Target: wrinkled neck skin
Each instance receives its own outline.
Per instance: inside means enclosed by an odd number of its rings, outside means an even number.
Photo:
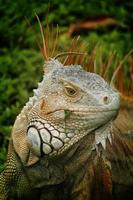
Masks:
[[[80,140],[79,142],[74,144],[72,147],[62,154],[56,157],[50,158],[46,156],[42,157],[36,164],[27,168],[27,173],[28,175],[33,188],[35,187],[40,188],[45,186],[56,185],[61,183],[65,181],[69,181],[73,180],[74,182],[77,177],[77,173],[85,173],[87,168],[90,163],[90,161],[89,160],[92,154],[98,155],[99,153],[99,144],[103,145],[104,143],[104,146],[102,146],[103,150],[106,150],[106,140],[109,140],[111,143],[111,124],[109,121],[109,123],[98,129],[91,132]],[[99,134],[102,130],[101,139],[100,138]],[[39,172],[38,174],[35,172]]]
[[[76,174],[78,170],[83,171],[85,163],[86,163],[93,152],[98,153],[98,146],[100,142],[103,147],[103,149],[106,149],[106,141],[108,138],[110,142],[111,140],[111,126],[112,122],[108,122],[108,123],[98,128],[98,127],[94,130],[88,130],[84,137],[83,137],[60,155],[54,156],[44,155],[41,157],[34,156],[30,151],[29,146],[27,146],[27,142],[24,137],[20,138],[22,139],[16,140],[17,134],[21,129],[21,132],[25,131],[25,137],[26,135],[26,130],[21,127],[22,128],[16,131],[15,127],[19,127],[15,125],[14,130],[13,139],[14,147],[23,164],[24,165],[26,170],[25,171],[30,181],[31,186],[34,188],[40,188],[49,185],[55,185],[64,182],[66,179],[71,178],[74,176],[76,177]],[[23,116],[24,126],[25,127],[27,127],[27,115],[24,114],[29,112],[26,107],[24,109],[18,117],[15,124],[20,123],[21,116],[22,118]],[[23,152],[23,148],[19,147],[22,146],[22,141],[25,146],[25,150]],[[35,162],[28,164],[30,160],[34,160]]]

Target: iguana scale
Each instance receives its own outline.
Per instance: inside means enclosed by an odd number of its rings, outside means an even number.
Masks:
[[[133,115],[131,105],[130,112],[122,106],[120,110],[120,96],[118,91],[114,89],[99,75],[86,71],[79,65],[72,64],[68,65],[62,64],[58,59],[50,58],[45,62],[44,69],[45,73],[42,80],[38,85],[38,87],[34,92],[34,96],[30,98],[16,119],[12,132],[9,146],[6,166],[0,177],[0,200],[13,199],[21,199],[25,200],[29,199],[52,200],[97,200],[112,199],[116,200],[121,199],[132,199],[133,195],[133,143],[132,138],[133,130],[132,117]]]

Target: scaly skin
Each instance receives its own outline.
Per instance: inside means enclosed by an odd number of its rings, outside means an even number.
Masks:
[[[120,104],[119,94],[115,91],[99,76],[93,73],[89,73],[85,71],[79,66],[64,66],[57,60],[52,59],[45,63],[45,75],[37,90],[34,90],[34,96],[30,98],[28,102],[17,118],[14,125],[11,137],[8,154],[6,167],[0,176],[0,199],[33,199],[48,200],[69,199],[80,200],[84,199],[89,200],[94,199],[112,199],[112,182],[117,183],[114,163],[110,165],[117,149],[115,141],[122,143],[119,137],[119,126],[115,125],[113,121],[117,116]],[[98,191],[97,184],[100,179],[100,183],[104,196],[100,198],[100,194],[96,194],[94,190]],[[120,152],[124,145],[120,145]],[[100,171],[98,173],[97,166],[99,166]],[[99,178],[101,172],[103,176]],[[131,186],[133,182],[129,180]],[[114,174],[111,172],[113,168]]]

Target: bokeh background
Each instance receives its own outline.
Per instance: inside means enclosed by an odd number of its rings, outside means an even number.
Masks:
[[[133,48],[133,0],[64,0],[45,1],[39,0],[0,0],[0,171],[4,167],[3,163],[5,162],[8,144],[12,126],[16,117],[30,96],[32,96],[32,89],[36,87],[38,82],[42,77],[42,66],[44,62],[43,58],[36,44],[34,30],[33,32],[27,22],[27,18],[35,29],[37,35],[40,35],[39,28],[35,14],[39,16],[43,26],[45,27],[46,23],[46,16],[48,13],[49,22],[55,29],[57,24],[59,25],[60,35],[60,51],[66,51],[73,36],[81,34],[81,38],[88,46],[88,52],[95,47],[96,43],[99,46],[98,55],[104,54],[107,58],[109,56],[111,51],[116,51],[118,59],[120,59]],[[126,78],[128,83],[128,73],[127,66],[125,66],[125,71],[127,74]],[[133,61],[129,66],[133,68]]]

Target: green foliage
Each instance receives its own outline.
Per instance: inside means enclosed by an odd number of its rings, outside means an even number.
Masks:
[[[22,0],[13,0],[15,1],[7,0],[1,0],[0,3],[1,22],[0,23],[1,43],[1,47],[7,46],[11,48],[15,46],[28,47],[32,45],[32,40],[30,44],[26,41],[29,36],[26,19],[27,17],[31,22],[31,23],[35,25],[37,20],[35,18],[35,13],[37,13],[45,25],[45,19],[47,12],[49,16],[49,22],[54,24],[58,24],[61,26],[66,26],[72,22],[79,20],[102,17],[105,16],[111,17],[118,21],[127,27],[127,31],[131,29],[133,18],[132,12],[133,10],[133,4],[130,0],[124,1],[116,0],[118,1],[112,0],[99,0],[101,1],[95,0],[88,0],[90,1],[82,0],[75,0],[72,1],[68,0],[56,0],[52,1],[46,0],[42,2],[41,0],[36,1],[34,0],[25,1],[27,0],[20,1]]]
[[[107,57],[108,56],[109,52],[114,51],[121,57],[124,55],[122,54],[129,52],[132,48],[132,43],[128,42],[133,40],[131,33],[130,35],[130,33],[125,34],[116,30],[113,30],[106,32],[101,35],[100,35],[96,32],[93,31],[92,33],[85,37],[85,41],[87,41],[89,46],[89,49],[92,50],[95,46],[97,44],[102,47],[103,50],[104,48],[104,54],[105,52]]]
[[[5,50],[3,51],[3,55],[0,55],[0,95],[0,114],[1,112],[0,119],[0,141],[3,145],[0,148],[0,167],[3,162],[5,158],[5,154],[8,143],[10,133],[11,133],[12,126],[14,122],[17,115],[28,99],[29,96],[32,96],[32,90],[37,84],[41,76],[42,72],[42,59],[40,54],[35,51],[31,49],[27,50],[21,50],[15,49],[10,52],[11,51]]]
[[[35,35],[29,28],[29,26],[26,21],[26,17],[29,20],[39,34],[37,22],[35,15],[37,12],[44,26],[46,23],[45,17],[48,12],[49,18],[49,22],[55,24],[53,25],[59,24],[61,31],[61,48],[64,49],[68,45],[68,41],[63,33],[70,23],[86,19],[93,19],[106,16],[111,17],[118,21],[123,26],[121,27],[102,28],[95,31],[88,31],[84,32],[83,38],[89,45],[89,49],[93,49],[96,44],[98,43],[100,47],[98,53],[98,58],[101,52],[107,56],[111,50],[115,50],[120,57],[126,52],[128,52],[132,47],[132,43],[133,37],[130,30],[132,26],[133,17],[132,13],[133,9],[133,4],[130,0],[124,1],[116,0],[88,0],[90,1],[82,0],[57,0],[51,1],[47,0],[43,1],[39,0],[38,1],[32,0],[27,1],[15,0],[14,1],[8,0],[0,0],[0,11],[1,15],[0,26],[1,41],[0,58],[0,135],[0,143],[2,144],[0,148],[0,170],[2,169],[7,149],[9,138],[14,120],[28,99],[29,96],[32,96],[32,90],[42,76],[42,66],[43,60],[39,52],[36,48]]]

